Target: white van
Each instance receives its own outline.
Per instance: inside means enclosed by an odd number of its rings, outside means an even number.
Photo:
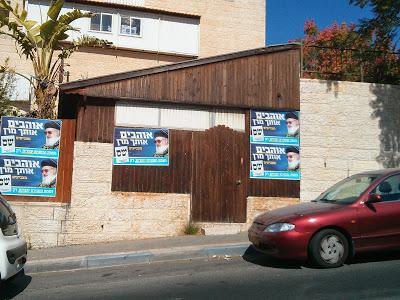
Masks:
[[[0,279],[5,280],[11,277],[21,271],[26,263],[27,255],[27,243],[20,237],[15,214],[5,199],[0,196],[0,267]]]

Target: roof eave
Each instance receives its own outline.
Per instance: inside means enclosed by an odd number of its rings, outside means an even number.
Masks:
[[[284,45],[277,45],[248,50],[226,54],[210,57],[190,60],[161,66],[138,70],[102,76],[79,80],[66,83],[60,85],[60,91],[64,93],[74,93],[74,90],[85,88],[91,86],[138,77],[170,71],[186,68],[230,60],[249,56],[280,52],[296,49],[300,49],[300,44],[286,44]]]

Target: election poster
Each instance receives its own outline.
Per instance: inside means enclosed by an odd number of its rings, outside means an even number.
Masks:
[[[1,120],[0,134],[0,192],[5,195],[33,196],[56,197],[56,186],[58,169],[59,147],[60,143],[62,122],[59,120],[53,120],[26,118],[9,117],[3,116]]]
[[[250,127],[250,143],[286,144],[289,145],[299,145],[299,137],[300,127],[299,112],[297,111],[278,112],[266,111],[259,111],[251,110]]]
[[[152,166],[169,166],[169,133],[168,129],[138,128],[126,128],[116,127],[114,130],[114,148],[113,165],[129,165]]]
[[[273,179],[300,180],[300,152],[298,146],[271,144],[257,144],[253,143],[249,146],[251,147],[250,170],[250,178]]]
[[[0,158],[0,192],[5,195],[16,195],[54,197],[56,194],[57,168],[57,161],[53,159],[34,157],[10,156],[2,155]]]
[[[250,115],[250,178],[267,179],[300,180],[300,139],[299,135],[300,131],[299,111],[267,111],[251,110]]]
[[[35,157],[46,157],[58,159],[59,151],[59,146],[61,135],[61,120],[51,120],[27,118],[5,117],[4,115],[1,119],[1,141],[0,154]]]

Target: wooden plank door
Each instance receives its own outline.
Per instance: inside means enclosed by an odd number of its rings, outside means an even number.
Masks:
[[[192,218],[194,221],[213,222],[233,222],[237,223],[246,222],[246,206],[248,169],[245,164],[247,152],[246,134],[243,132],[238,132],[224,126],[218,126],[202,132],[193,132],[192,141],[192,192],[191,196],[192,200]]]

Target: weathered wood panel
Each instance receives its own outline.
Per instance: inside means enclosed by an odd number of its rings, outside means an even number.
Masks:
[[[175,67],[175,69],[168,71],[168,66],[164,67],[168,72],[162,71],[151,73],[141,76],[137,75],[131,78],[117,80],[109,82],[102,82],[99,78],[99,84],[92,85],[79,89],[68,91],[68,93],[79,93],[83,95],[113,99],[126,99],[157,102],[165,102],[245,108],[265,108],[278,110],[283,109],[299,110],[300,50],[296,49],[287,50],[235,58],[206,64],[192,65],[182,68]],[[97,82],[93,78],[93,83]]]
[[[76,140],[86,142],[95,142],[112,143],[113,141],[114,120],[115,102],[113,101],[108,101],[101,99],[94,99],[88,98],[79,109],[77,119],[77,125]]]
[[[202,132],[193,132],[192,189],[192,219],[196,221],[219,222],[246,222],[247,188],[247,177],[244,168],[244,158],[247,152],[243,144],[243,139],[245,139],[245,133],[235,131],[224,126],[218,126]]]
[[[112,191],[139,192],[168,193],[190,193],[192,150],[191,152],[192,131],[169,130],[169,141],[170,165],[165,167],[153,166],[113,166],[112,185]]]
[[[69,203],[71,200],[72,174],[73,168],[73,161],[74,145],[76,125],[76,120],[62,120],[62,128],[60,148],[58,165],[58,169],[56,189],[56,197],[40,197],[18,196],[4,196],[6,200],[13,201],[24,201],[47,202],[56,202]]]
[[[284,180],[277,180],[255,179],[250,179],[249,182],[249,193],[248,191],[249,196],[270,197],[279,197],[300,198],[300,181]]]

